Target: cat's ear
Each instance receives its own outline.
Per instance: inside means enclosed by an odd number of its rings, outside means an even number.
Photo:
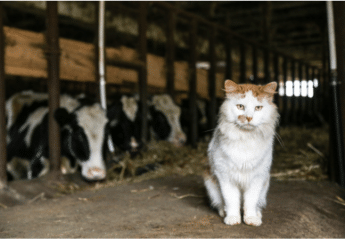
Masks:
[[[236,91],[236,90],[238,86],[236,83],[231,80],[226,80],[224,85],[225,87],[226,94],[227,93],[231,93],[235,91]]]
[[[263,91],[267,93],[272,94],[276,93],[277,84],[276,82],[272,82],[267,84],[263,87]]]

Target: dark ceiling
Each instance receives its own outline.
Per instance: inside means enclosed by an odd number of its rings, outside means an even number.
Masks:
[[[315,64],[321,64],[323,46],[327,41],[326,2],[322,1],[224,1],[182,1],[180,2],[170,2],[175,6],[204,17],[211,21],[228,27],[232,30],[250,39],[264,43],[268,43],[273,47],[294,55],[298,58],[305,59]]]

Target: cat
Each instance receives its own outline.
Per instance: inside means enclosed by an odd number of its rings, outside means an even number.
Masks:
[[[243,200],[243,217],[244,223],[254,226],[260,226],[262,223],[262,215],[261,211],[266,205],[266,196],[269,188],[270,172],[273,155],[273,146],[275,131],[279,118],[277,107],[273,102],[273,97],[276,92],[277,84],[276,82],[269,83],[263,86],[250,84],[237,84],[230,80],[225,80],[225,87],[226,97],[220,108],[218,123],[208,147],[209,168],[204,175],[204,182],[211,206],[218,210],[219,215],[224,218],[224,223],[230,225],[241,224],[241,203]]]

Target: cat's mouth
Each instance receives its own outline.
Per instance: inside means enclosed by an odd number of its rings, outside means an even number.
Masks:
[[[241,124],[240,127],[241,129],[248,130],[253,130],[257,127],[249,123],[245,123],[247,124]]]

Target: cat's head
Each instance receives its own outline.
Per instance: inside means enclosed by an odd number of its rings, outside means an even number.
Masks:
[[[276,92],[277,84],[275,81],[262,86],[250,84],[242,84],[240,85],[230,80],[226,80],[225,83],[226,99],[221,109],[222,114],[228,119],[226,120],[234,123],[240,128],[244,130],[253,130],[264,124],[276,124],[278,117],[277,108],[273,101],[273,97]]]

